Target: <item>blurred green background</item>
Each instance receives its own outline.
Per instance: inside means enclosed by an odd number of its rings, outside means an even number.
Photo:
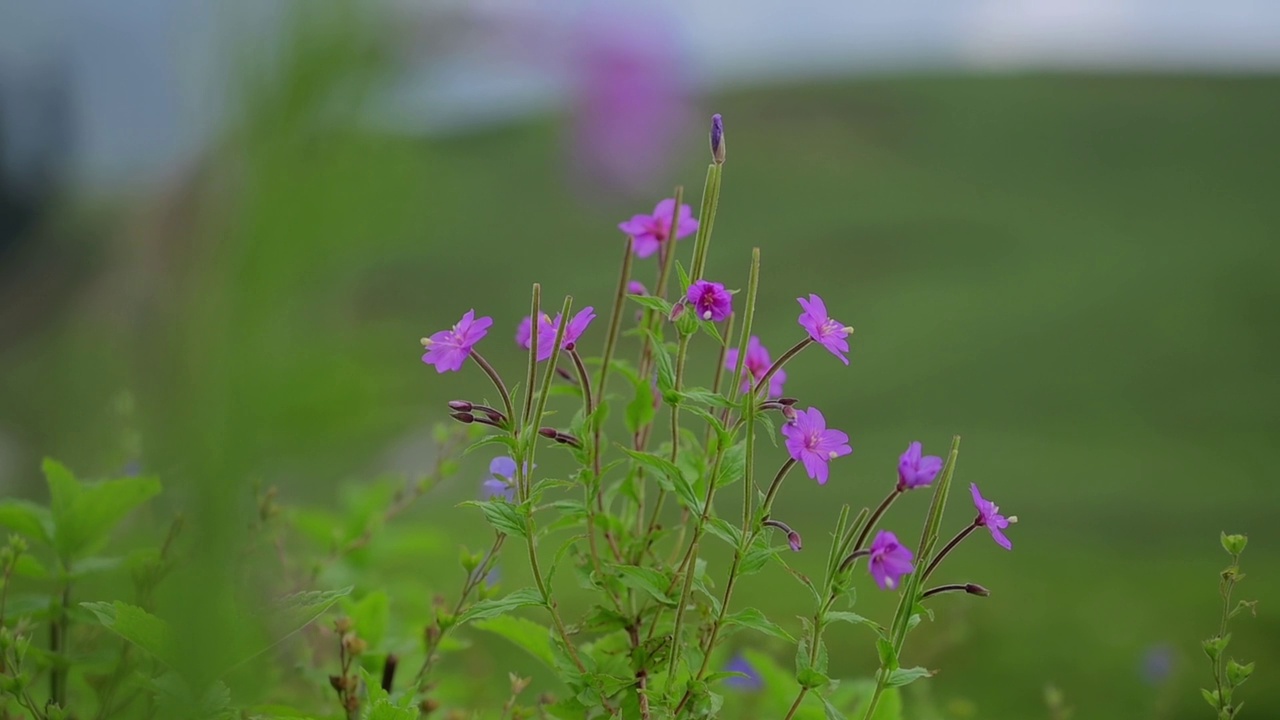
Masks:
[[[118,204],[71,197],[3,262],[6,332],[0,345],[0,427],[8,438],[0,488],[40,499],[39,457],[56,456],[85,475],[108,475],[135,459],[174,487],[206,539],[235,535],[255,480],[277,485],[290,501],[340,507],[348,484],[389,471],[425,472],[429,431],[449,400],[486,394],[479,372],[440,376],[420,362],[417,338],[448,326],[470,307],[496,320],[483,349],[500,370],[518,376],[522,361],[510,337],[527,309],[530,283],[606,313],[624,238],[614,226],[682,185],[695,203],[706,159],[704,116],[724,113],[729,155],[707,276],[743,287],[752,246],[764,255],[757,332],[776,355],[799,337],[796,297],[819,292],[835,317],[855,327],[850,366],[810,351],[790,364],[787,390],[853,436],[854,456],[836,463],[827,487],[794,477],[774,512],[807,537],[801,566],[817,571],[838,504],[874,505],[894,480],[896,457],[912,439],[939,455],[953,433],[964,437],[957,481],[977,483],[1005,512],[1018,515],[1010,554],[982,538],[964,545],[943,570],[946,579],[986,584],[991,598],[941,598],[937,622],[911,637],[912,661],[943,668],[926,690],[951,717],[1045,718],[1044,687],[1056,686],[1082,718],[1206,717],[1198,691],[1210,674],[1198,643],[1217,629],[1218,531],[1249,533],[1242,597],[1261,599],[1258,616],[1240,618],[1231,651],[1260,668],[1244,691],[1246,717],[1280,717],[1280,616],[1275,613],[1279,494],[1269,473],[1280,423],[1278,287],[1280,81],[1269,77],[1041,74],[908,76],[744,88],[698,101],[676,165],[644,195],[603,195],[566,181],[567,125],[552,117],[426,139],[312,120],[334,77],[375,78],[380,66],[352,42],[300,54],[283,84],[253,90],[247,116],[188,173],[156,194]],[[399,623],[417,623],[431,592],[455,592],[455,543],[485,543],[483,522],[453,505],[474,495],[489,457],[467,456],[464,473],[408,516],[417,529],[434,529],[442,549],[388,582]],[[736,600],[787,620],[810,611],[805,593],[773,568],[745,582]],[[830,635],[834,675],[867,674],[876,660],[868,638],[841,627]],[[886,523],[914,539],[927,498],[908,497]],[[860,613],[887,616],[890,600],[866,583]],[[523,585],[517,547],[503,561],[505,587]],[[709,378],[711,349],[703,346],[692,367]],[[784,451],[766,447],[761,472],[770,473]],[[950,526],[968,520],[967,501],[957,497]],[[1173,660],[1169,677],[1149,676],[1163,659]],[[654,260],[638,263],[637,276],[650,282]]]

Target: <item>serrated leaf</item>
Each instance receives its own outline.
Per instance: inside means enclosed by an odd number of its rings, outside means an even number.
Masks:
[[[670,579],[663,574],[650,568],[627,565],[610,565],[611,570],[617,573],[622,583],[628,587],[645,592],[662,604],[669,606],[675,606],[679,601],[668,594],[667,589],[671,584]]]
[[[638,462],[656,471],[656,476],[660,486],[672,493],[690,510],[700,512],[701,506],[691,485],[680,468],[665,458],[649,453],[622,448],[625,453]]]
[[[0,526],[8,528],[46,545],[51,545],[53,536],[53,521],[49,510],[34,503],[15,499],[0,500]]]
[[[461,505],[479,507],[489,524],[498,532],[520,538],[527,538],[527,504],[513,504],[501,499],[496,498],[491,500],[481,501],[466,501]]]
[[[662,298],[650,295],[628,295],[628,298],[645,308],[661,313],[664,317],[670,314],[672,305]]]
[[[738,528],[722,518],[714,517],[708,519],[705,529],[706,531],[722,540],[731,547],[737,548],[741,541],[741,533]]]
[[[521,648],[552,670],[556,669],[553,649],[548,627],[530,620],[510,615],[501,615],[496,617],[475,621],[472,626],[483,631],[492,633],[504,638]]]
[[[891,671],[886,681],[886,687],[902,687],[922,678],[931,677],[934,672],[919,666],[910,668],[899,668]]]
[[[823,703],[826,720],[846,720],[845,717],[838,708],[831,703],[826,697],[820,697]]]
[[[634,435],[642,428],[652,423],[656,415],[655,398],[652,387],[647,380],[641,380],[634,383],[635,394],[633,400],[626,406],[625,421],[628,432]]]
[[[531,606],[545,606],[544,600],[536,588],[530,587],[515,591],[501,598],[484,600],[476,602],[458,616],[457,623],[460,624],[471,621],[495,617],[505,614],[522,607]]]
[[[756,630],[765,634],[792,642],[795,639],[778,625],[770,620],[759,610],[755,608],[748,608],[728,616],[725,620],[725,625],[737,625]]]
[[[364,716],[364,720],[417,720],[420,716],[418,710],[398,706],[388,698],[382,698],[373,702]]]
[[[172,667],[174,658],[171,633],[166,622],[138,607],[115,600],[115,603],[97,602],[81,603],[81,606],[91,611],[102,625],[139,648]]]
[[[80,483],[66,467],[51,459],[46,459],[43,467],[50,490],[53,530],[53,545],[64,565],[68,565],[77,557],[86,551],[90,551],[105,541],[110,532],[133,510],[161,491],[160,481],[151,477],[126,478],[90,483]]]
[[[853,624],[867,625],[877,631],[877,633],[883,633],[884,629],[877,623],[856,613],[844,611],[829,611],[825,616],[828,621],[833,622],[847,622]]]
[[[725,452],[722,459],[716,480],[716,486],[721,487],[743,478],[745,472],[746,456],[746,441],[730,446]]]

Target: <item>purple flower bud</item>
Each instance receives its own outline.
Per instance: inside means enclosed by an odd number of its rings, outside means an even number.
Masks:
[[[543,427],[538,430],[539,435],[549,439],[556,439],[559,433],[556,429],[549,427]]]
[[[725,146],[723,134],[723,126],[722,117],[719,113],[712,115],[712,123],[710,135],[710,142],[713,161],[719,165],[723,165],[725,158]]]
[[[461,400],[449,401],[448,406],[452,411],[464,412],[471,411],[474,406],[470,402]]]
[[[801,551],[802,547],[802,539],[799,533],[792,531],[788,534],[788,540],[791,550],[795,552]]]
[[[965,590],[968,594],[986,597],[990,595],[990,591],[983,586],[972,583],[967,583],[965,586]]]
[[[680,317],[682,316],[686,308],[685,303],[682,301],[676,303],[672,308],[669,314],[668,320],[672,322],[676,321]]]
[[[465,424],[472,424],[475,420],[475,416],[468,412],[454,412],[449,415],[454,419]]]

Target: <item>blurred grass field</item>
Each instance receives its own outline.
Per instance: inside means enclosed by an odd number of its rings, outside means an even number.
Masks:
[[[729,156],[708,275],[743,287],[752,246],[764,253],[757,332],[776,355],[798,337],[796,296],[819,292],[835,317],[855,327],[851,367],[815,351],[790,364],[787,391],[852,435],[855,455],[837,464],[826,488],[793,476],[774,512],[804,534],[810,570],[825,559],[824,534],[840,503],[875,504],[892,481],[897,454],[917,438],[939,455],[953,432],[963,436],[959,475],[1019,518],[1010,555],[983,539],[963,547],[941,573],[992,588],[990,599],[941,597],[938,627],[912,637],[923,661],[944,668],[929,690],[939,704],[979,718],[1044,718],[1043,687],[1057,685],[1081,718],[1149,718],[1162,690],[1142,680],[1144,653],[1165,643],[1177,651],[1172,719],[1205,716],[1198,690],[1210,673],[1198,644],[1216,629],[1220,529],[1250,534],[1242,596],[1261,599],[1259,616],[1241,619],[1231,649],[1260,668],[1244,691],[1246,717],[1280,717],[1280,616],[1275,613],[1279,492],[1269,474],[1280,426],[1280,284],[1280,163],[1280,80],[1272,78],[1031,75],[981,78],[921,77],[767,88],[729,94],[706,108],[725,115]],[[244,421],[219,435],[239,458],[231,467],[279,470],[289,491],[327,503],[336,482],[380,470],[392,461],[384,448],[443,415],[443,401],[485,393],[479,373],[440,377],[417,361],[416,341],[473,307],[497,321],[486,353],[502,370],[520,367],[509,334],[527,310],[529,283],[607,308],[622,240],[614,225],[671,193],[666,186],[633,203],[590,201],[567,189],[559,125],[541,122],[432,141],[350,134],[286,142],[287,125],[246,141],[251,162],[239,216],[216,233],[221,261],[197,271],[227,295],[233,327],[221,329],[234,370],[201,391],[168,393],[174,405],[214,392],[235,392]],[[147,403],[148,363],[122,353],[110,304],[84,296],[56,321],[0,356],[0,414],[29,450],[94,468],[118,439],[107,408],[117,387],[133,386]],[[415,520],[481,544],[486,533],[476,517],[451,507],[475,488],[454,484]],[[737,598],[785,618],[809,612],[803,592],[777,590],[785,578],[771,571],[747,581]],[[868,642],[841,628],[830,638],[834,674],[868,673],[875,661]],[[696,202],[706,155],[699,126],[677,178]],[[162,320],[128,330],[143,355],[170,342]],[[887,523],[913,522],[928,500],[902,502]],[[867,582],[860,613],[891,611]],[[181,475],[183,450],[171,446],[158,472]],[[513,554],[503,583],[515,588],[521,575]],[[961,526],[969,512],[959,496],[950,523]],[[767,448],[762,472],[771,472],[782,451]],[[418,577],[388,580],[407,589]]]

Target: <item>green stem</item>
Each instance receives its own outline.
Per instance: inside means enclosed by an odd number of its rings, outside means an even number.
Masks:
[[[530,420],[529,431],[526,436],[529,440],[524,448],[526,457],[517,463],[517,476],[524,476],[524,483],[516,483],[523,486],[520,498],[522,502],[528,498],[532,488],[528,473],[523,473],[522,466],[532,469],[537,443],[532,441],[536,434],[545,410],[555,373],[558,356],[558,349],[561,345],[567,326],[572,305],[572,296],[566,296],[562,306],[561,319],[557,329],[553,343],[553,353],[548,360],[535,410]],[[531,335],[531,355],[536,361],[537,336],[536,329]]]
[[[793,458],[789,458],[781,467],[775,477],[768,489],[763,505],[763,514],[767,517],[770,512],[772,503],[785,477],[798,462]]]
[[[945,556],[952,550],[967,536],[980,526],[978,521],[980,517],[961,531],[948,542],[932,559],[921,576],[921,582],[927,580]]]
[[[696,280],[702,277],[705,270],[706,257],[708,253],[711,234],[713,228],[715,211],[717,206],[720,187],[720,166],[713,163],[708,168],[704,181],[704,187],[699,215],[699,225],[695,238],[694,258],[690,268],[691,278]]]
[[[474,349],[470,351],[470,356],[481,368],[490,379],[501,395],[508,417],[511,421],[514,425],[514,407],[510,395],[504,383],[496,370]],[[513,435],[516,429],[513,426]]]
[[[858,536],[853,548],[854,553],[862,549],[867,538],[887,510],[903,492],[896,487],[890,493],[874,511]],[[841,570],[848,569],[842,566]]]
[[[596,384],[596,394],[603,398],[605,390],[606,381],[611,368],[611,362],[618,340],[621,322],[626,302],[628,284],[630,279],[634,248],[634,239],[628,237],[624,250],[624,254],[617,287],[607,335],[602,357],[601,369]],[[597,446],[599,443],[599,437],[597,433]]]
[[[773,363],[758,383],[753,388],[753,393],[757,394],[764,388],[767,397],[767,388],[772,377],[791,359],[798,355],[804,348],[813,343],[812,338],[806,337],[790,348]]]
[[[524,428],[529,426],[531,416],[535,385],[538,343],[537,331],[540,320],[540,299],[541,289],[539,283],[534,283],[532,287],[530,343],[524,404],[519,427]]]

